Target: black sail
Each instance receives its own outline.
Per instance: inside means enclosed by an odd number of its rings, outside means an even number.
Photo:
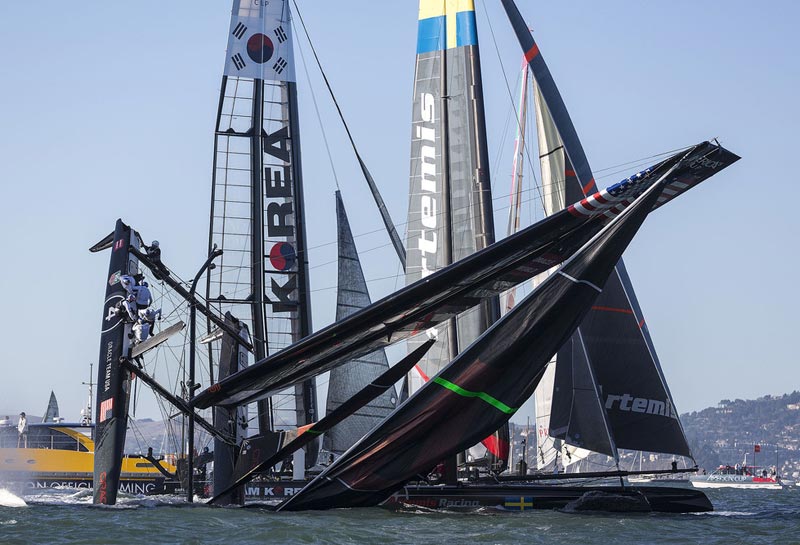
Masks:
[[[336,322],[342,320],[357,311],[370,305],[371,301],[340,191],[336,191],[336,201],[338,240],[338,277]],[[389,369],[388,360],[383,349],[379,349],[332,370],[329,377],[326,414],[330,414],[376,378]],[[394,410],[398,398],[393,387],[362,407],[348,418],[344,424],[335,426],[324,434],[322,449],[337,456],[344,452]]]
[[[489,329],[388,418],[382,425],[367,436],[299,493],[279,506],[279,510],[319,509],[377,505],[415,475],[428,471],[439,461],[475,443],[507,421],[530,396],[541,378],[551,357],[575,329],[601,290],[601,286],[659,197],[659,185],[652,187],[631,206],[586,244],[554,274]]]
[[[607,453],[609,441],[617,447],[692,456],[656,353],[624,264],[621,258],[603,292],[579,329],[557,354],[556,386],[553,393],[553,408],[551,415],[550,436],[587,449]],[[553,153],[563,154],[567,165],[563,180],[564,206],[595,190],[595,180],[577,133],[544,58],[513,0],[502,1],[540,91],[539,99],[547,121],[555,131]],[[705,154],[697,155],[692,170],[716,170],[729,165],[739,158],[720,147],[709,145]],[[593,374],[599,389],[599,402],[607,409],[608,419],[603,418],[603,429],[610,427],[611,439],[598,436],[597,399],[593,397],[582,378]],[[680,191],[693,187],[697,182],[691,172],[677,179],[659,198],[657,206],[664,204]],[[633,412],[627,398],[638,399],[637,411],[645,404],[644,412]],[[624,404],[609,396],[624,396]],[[569,412],[561,414],[560,409],[569,407]]]
[[[97,504],[115,505],[117,496],[127,427],[129,396],[132,378],[120,362],[120,358],[128,355],[130,341],[131,323],[123,320],[123,314],[114,312],[115,306],[122,302],[128,294],[119,281],[122,275],[135,274],[138,270],[138,261],[128,250],[132,244],[138,245],[138,238],[130,227],[117,219],[111,253],[101,327],[100,350],[97,379],[93,502]]]

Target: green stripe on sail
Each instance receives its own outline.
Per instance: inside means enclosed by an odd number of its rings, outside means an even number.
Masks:
[[[514,414],[518,409],[510,407],[497,399],[484,392],[474,392],[464,389],[457,385],[440,377],[435,377],[432,381],[462,396],[472,398],[477,397],[501,411],[507,414]]]

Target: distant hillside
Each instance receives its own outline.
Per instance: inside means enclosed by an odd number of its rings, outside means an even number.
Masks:
[[[753,464],[754,445],[760,445],[761,451],[755,455],[757,465],[776,465],[776,455],[780,473],[786,476],[800,477],[800,392],[796,391],[782,396],[766,396],[753,400],[723,400],[715,407],[682,415],[682,421],[691,447],[700,466],[710,470],[721,464],[733,464],[742,462],[746,452],[748,464]]]

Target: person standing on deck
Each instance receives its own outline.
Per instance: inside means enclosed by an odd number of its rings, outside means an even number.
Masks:
[[[17,426],[19,434],[18,441],[18,449],[22,443],[23,448],[27,448],[28,425],[25,412],[21,412],[19,416],[18,426]]]

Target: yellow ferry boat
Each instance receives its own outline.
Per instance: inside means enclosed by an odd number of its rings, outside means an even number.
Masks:
[[[95,445],[93,439],[94,425],[55,422],[28,424],[27,445],[14,424],[0,427],[0,486],[13,488],[24,493],[38,490],[72,488],[91,488],[93,484],[93,474]],[[144,495],[174,493],[179,487],[174,460],[155,460],[152,456],[136,455],[126,455],[123,460],[120,487],[121,492]]]

